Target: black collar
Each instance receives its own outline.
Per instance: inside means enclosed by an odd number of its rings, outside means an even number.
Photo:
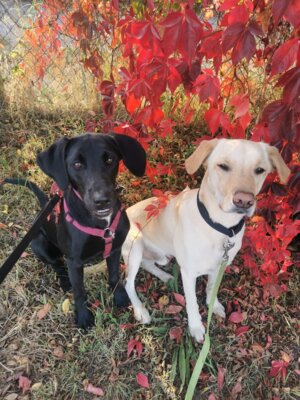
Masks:
[[[240,232],[243,227],[245,223],[245,221],[244,217],[242,218],[238,224],[232,227],[228,228],[220,224],[213,221],[209,215],[209,214],[204,204],[200,201],[199,196],[199,192],[198,190],[197,197],[197,203],[198,209],[201,215],[207,224],[211,226],[214,229],[221,233],[230,237],[232,237],[236,235]]]

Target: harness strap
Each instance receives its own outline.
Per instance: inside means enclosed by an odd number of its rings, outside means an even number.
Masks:
[[[122,205],[118,211],[115,217],[110,226],[104,229],[90,227],[82,225],[77,221],[70,215],[70,210],[64,197],[63,202],[66,221],[71,224],[77,229],[89,235],[99,237],[103,239],[105,243],[105,246],[103,256],[105,258],[109,257],[112,249],[113,241],[115,237],[115,232],[119,222],[124,206]]]

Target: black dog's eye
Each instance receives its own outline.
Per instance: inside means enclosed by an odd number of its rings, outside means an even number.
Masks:
[[[224,164],[219,164],[218,167],[224,171],[229,171],[230,169],[228,165]]]
[[[105,153],[103,158],[105,163],[105,164],[110,165],[113,163],[113,157],[106,153]]]
[[[264,169],[260,167],[259,167],[255,169],[255,174],[259,175],[265,172],[265,169]]]
[[[73,167],[77,170],[79,170],[83,167],[83,163],[82,163],[78,161],[77,161],[73,163]]]

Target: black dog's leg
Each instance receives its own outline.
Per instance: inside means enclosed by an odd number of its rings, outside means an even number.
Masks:
[[[109,284],[111,288],[114,292],[114,302],[117,307],[125,307],[131,304],[130,300],[124,287],[120,282],[120,276],[119,272],[120,266],[120,262],[121,250],[117,250],[106,259],[108,271],[109,279]]]
[[[75,304],[76,314],[76,322],[78,327],[86,330],[90,328],[94,325],[94,317],[91,311],[87,307],[87,298],[84,286],[83,279],[83,266],[77,262],[69,258],[68,263],[68,268],[69,276],[72,286]]]
[[[41,232],[34,238],[31,243],[31,247],[36,256],[42,261],[47,264],[51,265],[55,271],[61,287],[65,292],[71,290],[71,284],[69,279],[68,274],[67,268],[64,261],[62,253],[58,247],[57,247],[49,241],[47,239]]]

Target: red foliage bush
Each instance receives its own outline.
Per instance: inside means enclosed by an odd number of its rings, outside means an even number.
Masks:
[[[163,137],[172,133],[176,111],[180,110],[180,123],[190,123],[199,111],[199,104],[203,104],[204,118],[212,137],[248,138],[253,140],[269,142],[277,147],[293,171],[286,189],[278,183],[276,177],[270,177],[258,203],[259,217],[254,217],[246,233],[243,260],[264,287],[265,293],[277,296],[285,287],[283,281],[288,275],[288,267],[293,263],[287,246],[299,231],[299,222],[292,220],[300,210],[299,190],[300,186],[299,152],[300,142],[300,47],[299,43],[300,25],[300,2],[296,0],[204,0],[199,4],[191,0],[179,2],[162,0],[154,4],[153,0],[128,2],[88,0],[46,0],[38,6],[40,17],[32,23],[37,29],[28,31],[27,38],[34,44],[39,65],[38,74],[42,80],[47,64],[45,49],[58,53],[62,51],[60,43],[60,35],[69,35],[82,50],[84,66],[93,73],[97,81],[97,90],[102,94],[102,107],[105,117],[98,125],[105,131],[122,132],[139,139],[146,147],[155,135]],[[127,121],[117,121],[114,116],[117,101],[123,104],[127,114]],[[160,171],[152,166],[147,169],[152,180]],[[111,61],[108,72],[103,69],[108,57]],[[193,108],[197,98],[198,110]],[[91,123],[88,129],[96,128]]]

